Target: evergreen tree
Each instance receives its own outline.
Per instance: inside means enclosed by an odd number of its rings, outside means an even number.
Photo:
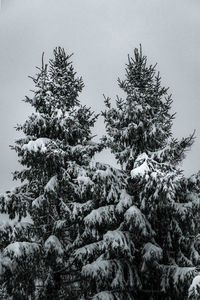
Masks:
[[[140,275],[141,249],[146,245],[148,251],[155,255],[155,260],[160,260],[162,255],[162,250],[156,243],[154,239],[155,233],[150,223],[144,214],[138,207],[134,197],[127,191],[128,179],[127,172],[122,170],[115,169],[107,165],[97,165],[92,169],[91,180],[93,184],[93,190],[92,194],[93,208],[89,214],[83,218],[84,230],[77,241],[77,247],[73,254],[75,261],[81,265],[82,285],[82,295],[83,299],[93,299],[97,300],[110,299],[141,299],[142,279]],[[116,141],[112,141],[114,148],[118,140],[116,137]],[[110,115],[111,117],[111,111],[104,113]],[[118,123],[117,114],[115,114],[116,121]]]
[[[93,205],[93,209],[83,218],[84,230],[80,236],[75,250],[73,256],[76,262],[81,266],[82,288],[81,299],[115,299],[111,297],[117,297],[116,299],[131,299],[131,291],[138,283],[133,281],[133,274],[138,272],[131,268],[135,250],[132,241],[132,234],[128,232],[129,215],[127,213],[127,224],[122,227],[121,224],[124,210],[132,203],[132,198],[125,192],[126,180],[126,176],[124,172],[103,164],[97,164],[91,169],[92,173],[91,179],[93,186],[92,197]],[[141,213],[132,224],[137,232],[148,230],[148,225],[145,221]]]
[[[198,267],[200,260],[198,243],[200,202],[199,197],[199,174],[190,178],[185,178],[179,164],[185,156],[186,150],[190,148],[193,142],[193,135],[179,141],[172,137],[172,123],[174,116],[170,111],[172,100],[166,88],[162,87],[160,75],[156,73],[155,66],[148,66],[147,59],[141,49],[135,49],[134,57],[128,57],[125,80],[119,80],[119,86],[125,94],[125,99],[117,98],[115,107],[111,107],[110,98],[105,99],[107,109],[103,114],[105,118],[107,137],[103,139],[111,149],[119,163],[126,172],[128,179],[127,190],[133,199],[127,206],[120,228],[124,227],[128,217],[131,224],[128,228],[128,232],[133,236],[132,240],[135,250],[135,254],[130,269],[138,269],[138,276],[133,278],[133,283],[140,279],[140,285],[135,289],[130,299],[188,299],[188,289],[194,277],[193,284],[190,288],[189,293],[190,298],[194,294],[197,300],[199,296],[199,272]],[[143,236],[132,224],[140,213],[148,224],[148,229]],[[120,291],[125,287],[124,282],[121,281]],[[111,294],[114,287],[110,286]]]
[[[1,197],[0,207],[2,213],[8,213],[11,219],[16,218],[21,219],[29,214],[32,222],[24,224],[0,228],[0,234],[5,238],[1,240],[1,261],[0,268],[1,278],[7,290],[8,294],[16,299],[28,299],[29,295],[37,299],[76,299],[76,292],[74,292],[78,279],[77,268],[70,259],[72,248],[81,228],[78,215],[84,216],[91,205],[89,199],[90,189],[90,184],[83,184],[88,180],[87,174],[91,158],[101,147],[91,141],[92,137],[91,129],[97,118],[90,109],[80,104],[78,97],[84,86],[82,78],[77,77],[70,59],[71,55],[67,55],[61,47],[54,49],[54,57],[49,61],[49,65],[44,65],[44,61],[36,77],[32,78],[35,86],[33,97],[26,97],[25,102],[30,103],[35,111],[23,125],[18,125],[16,130],[21,130],[26,136],[18,139],[13,147],[19,157],[19,161],[24,168],[14,173],[14,179],[21,179],[22,185],[9,192]],[[70,285],[74,280],[74,288]],[[83,205],[87,201],[87,205]]]
[[[116,108],[112,108],[109,99],[105,99],[107,110],[103,113],[106,123],[107,135],[101,146],[91,142],[91,130],[96,118],[89,109],[79,104],[78,96],[83,87],[82,79],[77,77],[67,55],[61,47],[54,50],[54,59],[50,60],[49,68],[43,63],[38,75],[33,79],[36,88],[33,98],[25,98],[36,110],[23,125],[16,128],[25,132],[25,138],[19,139],[14,147],[25,169],[14,173],[14,178],[21,180],[23,184],[0,198],[1,212],[7,212],[11,218],[18,216],[19,220],[29,212],[33,223],[4,224],[0,228],[1,243],[0,268],[1,278],[7,293],[17,299],[27,299],[30,295],[36,299],[92,299],[96,300],[147,299],[198,299],[200,286],[198,266],[200,259],[199,252],[198,217],[200,204],[199,197],[199,174],[185,178],[180,168],[180,163],[184,157],[186,150],[192,145],[193,135],[180,141],[173,138],[171,129],[174,116],[170,112],[172,101],[166,88],[162,88],[160,76],[156,74],[155,66],[148,66],[146,58],[136,48],[134,58],[129,58],[124,81],[118,81],[126,96],[125,100],[117,98]],[[122,167],[122,171],[106,164],[94,163],[91,159],[96,151],[100,151],[105,145],[109,146]]]

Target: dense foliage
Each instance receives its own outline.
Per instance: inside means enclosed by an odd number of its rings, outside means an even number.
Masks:
[[[172,137],[172,124],[174,116],[171,112],[172,99],[167,88],[161,86],[161,79],[154,66],[148,66],[147,59],[142,53],[141,49],[135,49],[134,57],[128,57],[125,80],[119,80],[119,87],[124,91],[124,99],[118,97],[114,108],[109,98],[105,99],[106,109],[103,113],[107,134],[98,145],[92,141],[92,129],[97,118],[90,109],[80,104],[78,97],[84,87],[82,79],[76,75],[69,56],[60,48],[55,48],[53,57],[46,66],[42,60],[42,66],[36,77],[32,78],[35,86],[33,97],[26,97],[25,101],[33,106],[34,112],[22,125],[18,125],[17,130],[23,131],[24,137],[18,139],[13,147],[23,168],[14,173],[14,178],[22,181],[20,186],[0,197],[0,211],[9,215],[10,219],[19,219],[13,222],[3,223],[0,227],[0,279],[2,283],[2,295],[10,296],[14,299],[92,299],[96,300],[149,299],[155,300],[166,299],[200,299],[200,276],[198,267],[200,263],[199,213],[200,209],[200,178],[199,174],[186,178],[181,169],[181,163],[193,142],[193,135],[179,140]],[[95,162],[94,155],[105,147],[109,147],[114,154],[121,168],[117,169],[107,164]],[[22,218],[28,215],[31,222],[24,222]]]
[[[199,254],[198,242],[200,205],[199,196],[199,174],[188,179],[184,177],[180,164],[185,156],[185,152],[192,145],[193,135],[179,141],[172,137],[172,122],[174,115],[170,112],[172,100],[167,89],[161,85],[160,73],[156,73],[155,66],[148,66],[147,59],[139,49],[135,49],[134,57],[129,57],[126,69],[126,80],[119,80],[119,85],[125,94],[125,99],[117,98],[116,107],[111,107],[110,98],[105,99],[107,109],[104,113],[107,135],[106,141],[118,161],[126,171],[128,178],[127,190],[133,198],[133,203],[151,225],[143,238],[135,236],[132,241],[137,249],[133,264],[137,267],[140,284],[140,291],[136,292],[136,299],[160,299],[164,297],[168,299],[186,299],[188,288],[194,276],[198,274]],[[129,233],[136,234],[135,230],[129,229]]]
[[[6,230],[7,235],[2,241],[1,249],[4,257],[3,262],[4,273],[3,277],[6,282],[6,287],[10,295],[14,295],[15,299],[25,299],[30,295],[43,299],[51,296],[53,300],[62,296],[62,275],[65,269],[70,268],[70,262],[69,257],[71,253],[70,246],[78,233],[75,229],[78,220],[75,216],[75,209],[86,210],[89,208],[82,208],[82,202],[88,199],[89,190],[83,190],[83,180],[91,158],[100,147],[91,141],[92,137],[91,129],[96,119],[90,109],[79,103],[78,96],[83,88],[83,80],[76,75],[69,57],[62,48],[55,48],[54,53],[54,58],[50,60],[49,66],[42,63],[42,67],[36,77],[32,78],[35,86],[33,98],[26,97],[25,101],[31,104],[35,110],[23,125],[18,125],[17,130],[22,130],[25,136],[18,140],[13,148],[17,153],[23,169],[14,173],[14,179],[18,179],[22,182],[21,186],[8,193],[1,198],[1,211],[8,213],[11,219],[16,217],[20,220],[28,214],[31,219],[30,223],[21,223]]]

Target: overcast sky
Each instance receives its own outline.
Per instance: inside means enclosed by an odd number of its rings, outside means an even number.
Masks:
[[[73,61],[78,74],[83,76],[85,87],[80,100],[89,105],[98,113],[104,108],[102,93],[114,98],[119,91],[117,84],[117,77],[124,78],[124,68],[127,61],[127,54],[133,54],[133,49],[141,43],[150,63],[158,63],[157,69],[161,73],[163,85],[170,87],[170,91],[173,95],[173,111],[177,113],[173,128],[175,137],[186,136],[196,128],[196,140],[183,165],[186,174],[190,175],[200,169],[199,155],[200,151],[200,62],[200,0],[78,0],[7,0],[7,7],[3,8],[0,17],[0,192],[10,189],[13,185],[11,172],[18,168],[16,154],[8,148],[19,135],[13,127],[18,123],[22,123],[31,112],[30,106],[21,101],[33,86],[31,80],[26,76],[36,74],[35,66],[40,66],[42,53],[44,50],[46,62],[51,56],[53,48],[57,46],[63,46],[69,53],[74,52]],[[100,136],[103,132],[103,121],[99,120],[96,127]],[[110,161],[110,157],[104,152],[103,157]]]

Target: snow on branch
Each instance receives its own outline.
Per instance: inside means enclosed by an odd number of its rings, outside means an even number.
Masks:
[[[94,180],[97,179],[105,180],[107,178],[113,178],[113,176],[114,176],[116,172],[117,174],[117,169],[113,168],[110,166],[106,164],[97,163],[96,165],[98,168],[93,177]]]
[[[51,235],[45,242],[44,246],[46,253],[50,253],[54,252],[58,254],[59,255],[63,255],[64,251],[63,247],[59,240],[58,239],[55,235]]]
[[[26,242],[16,242],[9,244],[3,251],[0,257],[0,275],[5,272],[6,269],[10,269],[11,272],[15,272],[16,269],[21,266],[22,259],[23,261],[27,259],[30,263],[32,261],[39,255],[40,251],[40,245],[36,243]]]
[[[89,226],[95,226],[96,224],[101,225],[103,225],[103,223],[107,224],[111,222],[116,221],[115,208],[115,206],[113,205],[106,205],[108,206],[99,207],[98,209],[94,209],[91,213],[84,218],[85,224]]]
[[[83,266],[82,271],[82,275],[85,277],[90,277],[95,279],[100,278],[108,279],[111,275],[113,271],[113,263],[110,261],[106,260],[102,260],[101,257],[99,259],[90,264]]]
[[[30,152],[36,152],[41,151],[39,152],[45,153],[47,151],[47,147],[46,146],[52,141],[48,138],[39,138],[37,139],[33,141],[33,140],[28,142],[28,144],[24,144],[22,148],[22,150],[24,150]]]
[[[56,192],[56,190],[58,186],[58,180],[56,175],[52,177],[45,186],[44,188],[45,192]]]
[[[33,256],[37,251],[37,254],[40,250],[40,245],[36,243],[26,242],[15,242],[10,244],[4,249],[3,253],[6,257],[7,256],[14,258],[19,258],[23,256]]]
[[[97,242],[95,242],[87,245],[76,250],[75,250],[74,254],[75,258],[81,261],[84,259],[87,259],[91,257],[95,257],[93,256],[101,249],[102,249],[103,242],[101,241]]]
[[[117,260],[103,260],[101,255],[98,259],[90,264],[84,265],[81,272],[84,277],[90,277],[97,280],[101,279],[102,280],[106,280],[112,278],[115,273],[116,276],[117,271],[120,270],[121,278],[123,273],[122,264]],[[123,278],[120,279],[123,280]]]
[[[186,219],[188,215],[192,215],[192,202],[183,203],[179,203],[175,202],[174,201],[173,206],[177,213],[183,221],[184,220]]]
[[[189,193],[186,198],[188,202],[189,200],[190,202],[192,207],[196,209],[200,209],[200,198],[198,194],[193,192],[191,193]]]
[[[119,262],[121,261],[116,259],[110,260],[106,260],[102,259],[102,256],[97,259],[97,260],[90,264],[85,265],[82,269],[82,275],[87,278],[88,277],[95,279],[98,283],[103,281],[106,287],[107,282],[111,280],[112,280],[110,284],[111,288],[113,289],[117,289],[120,291],[125,291],[127,287],[127,282],[129,282],[130,287],[133,287],[135,283],[135,276],[134,267],[131,267],[129,263],[123,262]],[[124,268],[124,264],[125,264],[127,268],[125,272]]]
[[[95,295],[92,299],[93,300],[120,300],[120,298],[116,298],[113,294],[112,292],[108,291],[103,291]]]
[[[144,246],[143,251],[143,258],[147,263],[147,261],[156,260],[158,261],[162,259],[163,255],[163,251],[160,247],[153,244],[149,242]]]
[[[138,208],[134,205],[127,210],[124,216],[125,225],[126,224],[128,224],[131,231],[132,230],[139,230],[140,233],[145,236],[153,235],[154,233],[149,222],[148,221]]]
[[[32,208],[39,208],[43,206],[45,199],[44,195],[40,195],[40,196],[33,200],[32,204]]]
[[[198,275],[194,277],[192,283],[189,288],[188,293],[189,299],[194,300],[196,299],[197,300],[200,298],[200,275]]]
[[[116,210],[120,213],[125,212],[123,211],[130,207],[133,203],[133,197],[128,194],[124,188],[121,192],[119,202],[116,207]]]
[[[103,237],[103,239],[105,243],[104,248],[106,249],[110,248],[115,251],[118,250],[122,251],[125,254],[133,255],[134,249],[135,248],[129,232],[124,232],[117,230],[113,230],[115,231],[108,231]]]
[[[1,252],[0,255],[0,276],[2,276],[6,270],[7,269],[12,270],[12,262],[10,258],[9,257],[5,257]]]
[[[162,291],[165,292],[170,289],[171,289],[171,283],[173,283],[173,286],[178,292],[182,287],[183,289],[185,284],[188,285],[188,282],[192,281],[193,278],[198,275],[196,267],[180,267],[176,265],[171,265],[173,266],[163,266],[163,272],[162,279],[161,283]]]
[[[144,176],[147,172],[148,174],[149,169],[148,162],[147,163],[148,157],[146,153],[142,153],[141,156],[140,154],[136,160],[135,164],[138,165],[142,160],[143,162],[143,163],[136,167],[131,170],[131,177],[132,179],[138,176]]]
[[[69,206],[71,209],[72,214],[71,217],[73,220],[77,219],[79,217],[82,219],[85,213],[85,212],[89,211],[88,212],[92,209],[94,204],[92,200],[89,200],[83,203],[73,202],[71,202],[69,204]]]
[[[188,281],[196,274],[197,270],[196,272],[196,267],[177,267],[179,266],[175,267],[175,270],[173,275],[174,283],[176,286],[178,283],[182,283],[181,284],[185,282],[186,281]]]
[[[87,186],[88,185],[93,185],[93,183],[91,179],[85,174],[81,174],[77,177],[77,181],[79,184]]]

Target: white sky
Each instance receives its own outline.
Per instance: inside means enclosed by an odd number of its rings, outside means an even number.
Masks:
[[[11,172],[18,168],[16,154],[8,148],[19,135],[13,127],[18,123],[22,123],[31,112],[30,107],[21,101],[33,86],[32,81],[26,77],[35,74],[35,66],[41,66],[41,52],[45,51],[46,62],[52,54],[53,48],[60,45],[68,51],[74,53],[73,61],[78,74],[83,76],[85,88],[80,100],[89,105],[98,113],[104,109],[102,93],[114,98],[119,91],[116,78],[124,76],[124,68],[127,61],[127,53],[132,54],[134,48],[143,45],[143,51],[151,63],[158,63],[157,69],[161,73],[163,85],[169,86],[174,100],[173,109],[177,114],[174,124],[174,133],[176,137],[186,136],[196,128],[196,141],[183,165],[186,174],[194,173],[200,169],[199,155],[200,151],[200,50],[200,0],[84,0],[9,0],[10,4],[0,15],[0,166],[0,193],[13,187]],[[103,131],[103,122],[99,120],[96,127],[101,137]],[[109,163],[111,158],[106,151],[103,156]]]

